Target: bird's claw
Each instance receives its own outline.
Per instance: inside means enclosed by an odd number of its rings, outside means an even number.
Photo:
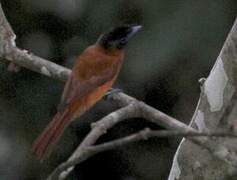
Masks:
[[[123,92],[122,89],[116,88],[110,88],[112,89],[108,90],[104,97],[105,100],[111,100],[113,97],[113,95],[118,93]]]

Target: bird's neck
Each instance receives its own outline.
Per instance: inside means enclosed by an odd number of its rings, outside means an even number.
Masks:
[[[123,54],[124,50],[123,49],[111,48],[104,48],[101,44],[97,43],[96,42],[95,47],[99,49],[98,50],[104,53],[109,55],[116,56]]]

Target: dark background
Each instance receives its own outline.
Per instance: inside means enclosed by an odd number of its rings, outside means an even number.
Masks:
[[[143,25],[143,30],[128,44],[124,65],[115,86],[121,88],[126,93],[146,102],[146,103],[187,123],[189,122],[198,100],[200,91],[198,81],[202,77],[206,77],[211,69],[236,16],[237,0],[175,0],[171,1],[159,0],[71,0],[1,0],[4,11],[17,36],[17,45],[35,54],[59,64],[71,68],[75,59],[88,45],[93,44],[101,33],[112,27],[122,24],[135,23]],[[102,100],[92,109],[67,129],[62,139],[53,153],[51,158],[41,164],[30,154],[30,145],[51,119],[55,112],[64,83],[24,69],[15,74],[7,71],[7,61],[0,61],[0,180],[23,179],[43,179],[61,162],[66,160],[89,130],[91,122],[96,121],[116,108],[115,104]],[[172,161],[173,154],[178,143],[178,139],[153,139],[137,143],[115,150],[101,153],[78,166],[69,179],[89,180],[93,179],[134,180],[162,180],[167,178]],[[101,142],[126,135],[148,126],[155,129],[160,128],[141,119],[133,119],[117,125],[98,141]]]

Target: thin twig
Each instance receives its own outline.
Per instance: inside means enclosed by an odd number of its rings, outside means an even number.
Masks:
[[[174,135],[181,136],[187,136],[191,141],[200,146],[206,149],[214,156],[220,159],[224,158],[217,153],[221,149],[225,148],[223,145],[216,144],[208,138],[204,138],[192,137],[195,136],[212,136],[211,133],[202,133],[198,132],[192,128],[184,125],[175,119],[149,106],[142,102],[140,102],[133,98],[129,99],[128,101],[130,104],[110,114],[99,121],[94,125],[93,124],[93,129],[89,132],[87,136],[74,152],[72,156],[68,160],[68,161],[63,163],[56,168],[49,177],[48,180],[54,180],[58,179],[62,180],[73,170],[73,166],[82,162],[91,156],[98,153],[102,151],[104,146],[108,148],[113,148],[113,145],[120,144],[121,142],[125,143],[131,141],[128,139],[138,140],[143,139],[150,135],[151,136],[157,135],[158,136],[166,136],[170,136]],[[106,143],[103,145],[97,145],[98,149],[94,149],[93,153],[85,151],[88,147],[93,147],[93,145],[99,137],[105,133],[109,129],[116,125],[118,123],[124,120],[133,117],[143,117],[148,120],[158,124],[162,124],[169,129],[177,130],[170,132],[167,131],[151,133],[149,132],[147,136],[146,135],[139,139],[136,133],[124,139],[123,138],[113,141]],[[235,134],[228,133],[224,132],[217,132],[212,135],[220,136],[234,136]],[[115,94],[114,97],[117,98],[118,94]],[[227,155],[231,158],[233,156]],[[125,97],[128,95],[124,95]]]
[[[118,123],[129,118],[135,117],[139,117],[140,116],[140,112],[136,105],[132,103],[131,104],[111,113],[95,123],[92,124],[92,129],[74,152],[70,157],[67,162],[65,162],[58,166],[51,174],[47,179],[48,180],[56,180],[63,171],[64,173],[62,174],[60,179],[64,179],[62,177],[66,177],[66,174],[70,173],[73,169],[67,170],[70,167],[76,164],[80,163],[86,159],[89,154],[85,151],[83,150],[86,148],[93,145],[97,140],[99,137],[106,133],[106,131]]]
[[[236,138],[237,134],[236,133],[228,132],[220,131],[222,132],[192,132],[188,131],[188,132],[168,130],[150,130],[149,128],[145,128],[145,129],[131,135],[115,140],[105,143],[88,147],[84,149],[84,151],[88,151],[94,155],[95,154],[105,151],[118,148],[128,144],[143,140],[147,140],[147,139],[156,137],[157,138],[177,137],[193,137],[197,136],[214,137],[218,137],[227,138],[225,137],[232,138]]]
[[[45,59],[39,57],[32,54],[29,54],[26,50],[22,50],[14,46],[9,46],[4,49],[2,54],[0,50],[0,57],[5,57],[6,59],[26,68],[39,73],[59,80],[64,81],[68,79],[71,73],[71,70],[56,64]],[[154,113],[155,118],[151,117],[151,121],[154,120],[153,122],[170,129],[175,129],[180,130],[180,128],[187,129],[192,129],[180,121],[177,120],[143,103],[144,108],[146,111],[144,116],[149,115],[150,117],[152,113]],[[124,93],[119,93],[111,95],[113,100],[114,100],[122,107],[130,104],[130,103],[135,101],[138,102],[136,99]],[[2,22],[6,22],[8,23],[1,23],[0,26],[0,30],[2,29],[6,29],[6,27],[9,32],[9,28],[8,26],[9,24],[6,19],[2,9],[1,7],[1,3],[0,2],[0,19],[4,19],[4,21]],[[7,40],[9,38],[13,41],[16,39],[11,36],[8,37],[5,37],[3,41]],[[14,34],[12,30],[10,32]]]
[[[15,46],[15,35],[10,26],[5,16],[0,3],[0,57],[4,58],[19,65],[31,70],[50,77],[64,81],[70,76],[71,70],[63,67],[44,59],[29,53],[25,50],[21,50],[21,49]],[[93,144],[97,139],[109,129],[117,123],[124,119],[137,116],[142,117],[150,121],[160,125],[169,129],[176,130],[184,132],[195,132],[195,130],[181,122],[159,111],[154,108],[136,100],[136,99],[123,93],[113,94],[113,99],[121,106],[128,106],[124,109],[119,109],[122,111],[128,110],[128,107],[130,107],[131,102],[133,102],[133,106],[138,107],[139,111],[140,112],[134,111],[135,115],[130,115],[132,114],[117,117],[114,119],[117,119],[115,123],[109,124],[112,126],[106,126],[107,124],[102,124],[96,125],[81,144],[70,158],[70,162],[78,158],[78,154],[81,155],[82,149]],[[217,152],[221,149],[226,148],[220,145],[216,146],[215,142],[210,143],[210,141],[206,138],[201,138],[193,137],[188,139],[192,140],[191,141],[205,148],[212,154],[218,158],[228,163],[232,163],[232,165],[237,166],[237,164],[232,162],[236,162],[234,157],[232,157],[228,152],[227,157],[219,156]],[[70,163],[67,162],[62,164],[64,165],[67,164],[68,168]],[[58,167],[62,167],[61,165]]]
[[[150,130],[149,128],[145,128],[145,129],[131,135],[108,142],[102,144],[96,145],[86,146],[80,150],[80,155],[79,153],[77,157],[72,158],[68,161],[63,163],[55,169],[54,173],[52,173],[48,180],[54,180],[58,179],[62,180],[65,179],[72,169],[67,170],[67,169],[76,165],[77,164],[79,164],[92,156],[101,152],[119,148],[129,144],[143,140],[147,140],[150,138],[155,138],[153,137],[159,138],[176,137],[180,136],[181,137],[192,137],[196,136],[217,137],[221,137],[223,138],[228,137],[237,138],[237,133],[219,131],[221,132],[191,132],[189,131],[185,132],[181,131],[163,130]],[[62,173],[60,173],[64,171],[66,172]],[[58,175],[61,174],[60,176]]]

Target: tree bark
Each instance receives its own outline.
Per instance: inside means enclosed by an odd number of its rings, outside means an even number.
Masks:
[[[237,94],[236,90],[237,86],[237,20],[236,20],[229,34],[217,59],[215,64],[208,77],[201,86],[201,92],[199,102],[190,124],[192,127],[197,129],[202,132],[206,132],[218,130],[231,130],[237,122]],[[183,138],[176,152],[168,180],[207,180],[236,179],[236,169],[230,164],[224,163],[210,155],[209,152],[189,141]],[[237,140],[229,138],[224,141],[216,138],[213,142],[224,145],[227,149],[225,149],[218,151],[219,155],[224,156],[228,154],[236,155]]]

